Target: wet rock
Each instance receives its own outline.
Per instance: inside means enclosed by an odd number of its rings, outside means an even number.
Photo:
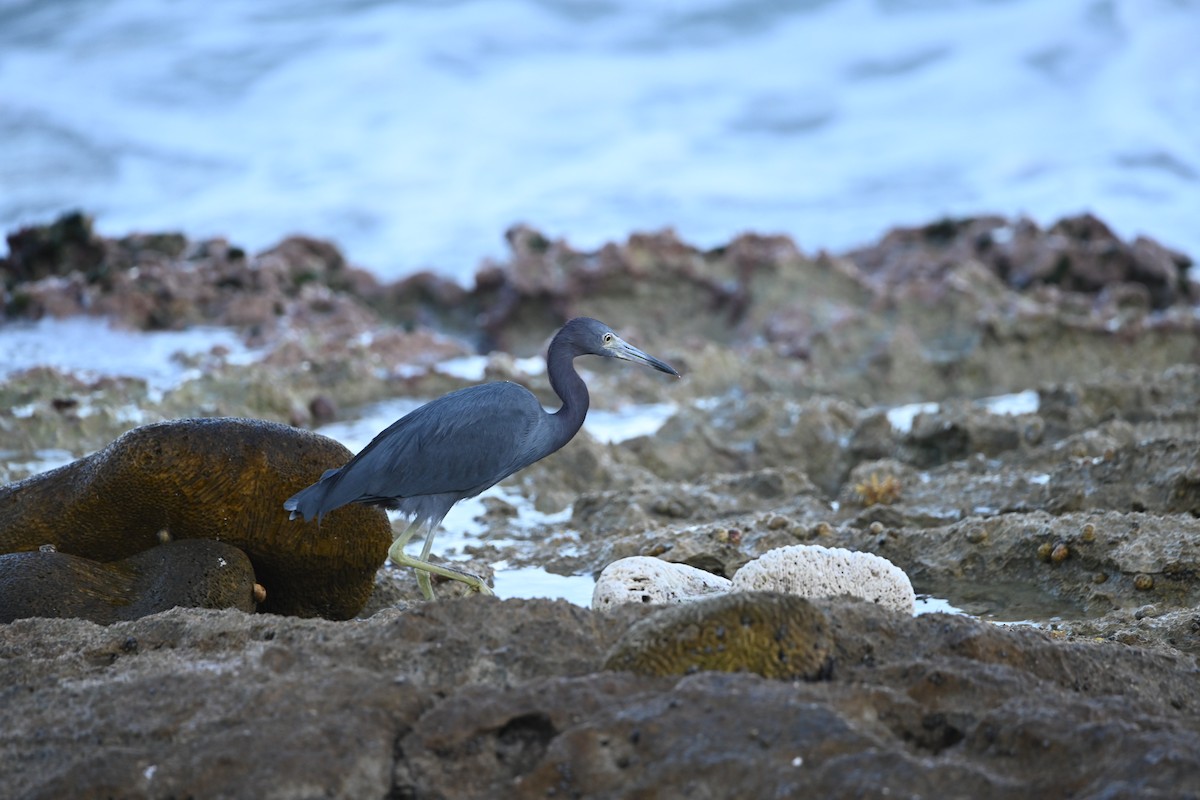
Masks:
[[[701,483],[665,484],[654,482],[627,490],[578,495],[571,515],[572,541],[569,556],[560,553],[560,544],[551,538],[533,538],[525,555],[557,571],[575,573],[598,572],[617,559],[633,556],[651,556],[693,567],[727,578],[756,554],[797,541],[791,518],[778,513],[754,513],[753,508],[770,507],[803,519],[818,519],[830,510],[828,502],[802,472],[790,469],[768,469],[715,476]]]
[[[165,543],[117,561],[106,563],[51,550],[0,554],[0,623],[31,617],[73,617],[106,625],[118,621],[135,619],[175,607],[255,610],[255,578],[251,562],[241,550],[222,542],[200,539]]]
[[[1135,370],[1127,372],[1110,373],[1068,383],[1056,382],[1039,389],[1039,415],[1047,422],[1047,435],[1057,439],[1117,420],[1127,425],[1168,424],[1175,420],[1187,422],[1189,429],[1195,416],[1195,398],[1200,395],[1200,367],[1190,363],[1179,363],[1160,371]]]
[[[700,671],[751,672],[768,678],[817,680],[830,674],[833,644],[825,614],[804,599],[794,595],[769,592],[740,592],[699,599],[690,603],[668,607],[633,625],[619,640],[605,659],[605,668],[655,676],[684,675]]]
[[[368,273],[350,267],[337,249],[324,241],[295,236],[251,260],[244,251],[220,239],[190,243],[179,234],[138,234],[111,240],[95,235],[90,218],[73,212],[47,226],[29,227],[10,235],[10,255],[4,262],[12,296],[7,308],[10,315],[36,318],[48,313],[61,317],[71,312],[105,315],[142,330],[177,329],[202,323],[252,328],[273,327],[305,285],[316,283],[339,292],[361,296],[377,295],[378,285]]]
[[[1200,514],[1200,441],[1159,440],[1118,447],[1095,457],[1069,459],[1050,474],[1047,490],[1051,498],[1049,508],[1061,512],[1100,508],[1128,509],[1134,511],[1153,511],[1165,514],[1185,513]]]
[[[1190,514],[1166,516],[1108,511],[1052,515],[1045,512],[1008,513],[992,517],[974,516],[940,527],[889,529],[882,537],[864,529],[845,527],[832,530],[827,544],[856,549],[871,549],[901,567],[919,590],[954,598],[954,604],[973,613],[1008,619],[1078,618],[1104,614],[1116,608],[1135,608],[1157,600],[1170,607],[1193,608],[1200,603],[1200,587],[1189,576],[1200,570],[1193,541],[1200,535],[1200,524]],[[1134,587],[1139,575],[1153,576],[1152,586],[1142,591]],[[1054,561],[1053,552],[1062,544],[1070,556]]]
[[[738,261],[723,254],[713,258],[682,242],[670,230],[654,234],[634,234],[624,245],[609,245],[594,253],[577,252],[565,242],[551,240],[532,228],[517,225],[505,234],[513,254],[507,265],[485,265],[477,277],[475,295],[483,310],[483,326],[490,336],[490,345],[520,350],[536,348],[550,331],[572,316],[578,316],[584,303],[590,314],[626,331],[653,352],[662,351],[655,344],[666,331],[710,337],[724,337],[744,307],[744,287],[750,276],[739,273]],[[682,332],[664,311],[678,302],[709,309],[709,314],[694,316]],[[656,313],[631,314],[628,289],[635,284],[645,309],[662,309]]]
[[[969,455],[995,456],[1020,447],[1036,445],[1043,439],[1044,423],[1037,414],[1002,414],[992,413],[969,403],[941,403],[936,411],[918,413],[913,420],[912,429],[903,439],[904,460],[920,467],[928,467],[963,458]]]
[[[858,410],[848,403],[827,398],[815,398],[799,403],[787,398],[768,393],[725,402],[710,410],[686,409],[672,417],[654,437],[631,443],[628,448],[656,475],[678,479],[693,479],[716,472],[744,472],[769,468],[792,468],[802,470],[810,480],[833,495],[851,468],[851,455],[846,445],[857,422]]]
[[[1073,621],[1069,625],[1071,633],[1079,637],[1093,637],[1132,646],[1155,648],[1169,647],[1194,657],[1200,657],[1200,612],[1195,608],[1182,608],[1166,611],[1151,605],[1152,613],[1143,613],[1141,608],[1132,613],[1127,609],[1114,610],[1101,618]]]
[[[281,502],[319,477],[325,469],[342,465],[351,455],[338,442],[273,423],[233,419],[196,419],[149,425],[130,431],[100,451],[63,467],[0,488],[0,552],[20,552],[51,544],[60,553],[100,561],[117,561],[159,545],[163,531],[173,540],[213,538],[244,551],[267,594],[262,610],[274,613],[348,618],[358,612],[372,591],[374,576],[392,542],[391,527],[382,511],[359,506],[346,507],[320,524],[289,520]]]

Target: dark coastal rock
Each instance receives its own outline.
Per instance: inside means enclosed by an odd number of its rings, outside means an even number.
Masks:
[[[749,302],[748,291],[754,269],[773,269],[780,260],[789,263],[800,260],[794,244],[784,237],[743,236],[718,253],[704,253],[678,239],[672,231],[632,235],[626,244],[609,244],[594,253],[579,252],[563,240],[551,240],[532,228],[517,225],[505,234],[513,256],[507,265],[486,265],[478,274],[475,297],[483,312],[482,325],[494,346],[519,349],[540,345],[547,329],[552,329],[568,318],[586,312],[624,330],[636,331],[637,339],[651,346],[665,334],[725,340],[740,321]],[[680,304],[708,311],[684,320],[669,311]],[[631,286],[636,286],[641,312],[635,312],[629,302]]]
[[[1120,240],[1104,222],[1089,214],[1061,219],[1045,231],[1028,218],[1012,221],[999,217],[948,219],[916,228],[898,228],[888,233],[878,244],[850,252],[848,256],[875,280],[894,286],[932,281],[962,262],[974,260],[984,264],[1009,285],[1023,291],[1039,285],[1053,285],[1068,291],[1094,294],[1118,284],[1135,284],[1145,288],[1148,304],[1159,309],[1190,298],[1186,275],[1192,264],[1191,259],[1142,236],[1131,243]]]
[[[1117,796],[1186,797],[1200,790],[1200,673],[1190,657],[1107,642],[1081,641],[945,615],[904,617],[861,602],[823,601],[813,604],[828,621],[836,667],[826,681],[808,682],[704,671],[685,676],[654,677],[599,669],[605,652],[646,610],[638,607],[610,616],[550,601],[505,601],[475,597],[391,611],[352,623],[181,609],[103,628],[79,620],[27,620],[7,625],[0,640],[0,766],[7,791],[21,797],[308,796],[414,797],[850,796],[887,786],[894,794],[945,797]]]
[[[166,543],[117,561],[103,562],[52,551],[9,553],[0,555],[0,624],[31,617],[62,617],[83,619],[106,625],[118,621],[135,619],[176,607],[255,610],[255,575],[247,555],[235,547],[214,540],[194,539]]]
[[[72,212],[48,225],[27,227],[9,235],[10,256],[0,261],[9,294],[4,316],[19,318],[81,314],[102,315],[139,330],[178,330],[194,324],[230,325],[256,335],[274,328],[309,286],[321,286],[347,296],[372,297],[379,294],[379,285],[369,273],[350,266],[335,246],[309,237],[291,237],[256,258],[220,239],[191,243],[180,234],[134,234],[114,240],[95,235],[90,217]],[[365,317],[374,325],[378,319],[368,310]],[[335,296],[326,302],[338,304]]]
[[[0,270],[7,288],[53,276],[65,276],[78,271],[93,280],[99,277],[100,269],[105,260],[106,242],[94,232],[91,218],[76,211],[65,214],[50,224],[24,227],[7,235],[9,255],[0,261]],[[16,307],[14,311],[24,310]]]
[[[772,678],[791,680],[814,680],[826,677],[832,668],[833,644],[825,614],[800,596],[767,592],[734,592],[667,607],[630,627],[605,658],[605,669],[657,676],[684,675],[700,671],[749,672]]]
[[[1049,617],[1086,620],[1120,609],[1128,611],[1156,602],[1165,610],[1200,608],[1200,551],[1194,543],[1200,535],[1200,523],[1190,515],[1155,515],[1112,511],[1053,515],[1042,511],[1029,513],[1011,512],[993,516],[968,516],[949,525],[924,527],[882,526],[878,533],[859,528],[836,529],[829,537],[839,546],[873,550],[902,568],[919,589],[939,596],[954,595],[956,605],[977,614],[1000,619],[1043,619]],[[1190,645],[1200,644],[1200,635]]]
[[[281,505],[286,498],[318,478],[324,470],[344,464],[351,454],[334,440],[274,423],[234,419],[194,419],[144,426],[130,431],[98,452],[60,468],[0,488],[0,552],[32,551],[49,544],[59,553],[100,561],[117,561],[157,546],[165,536],[171,540],[214,539],[244,551],[267,595],[261,609],[272,613],[349,618],[366,603],[393,536],[384,512],[352,505],[318,524],[290,520]]]
[[[636,235],[593,251],[582,251],[523,226],[509,231],[511,257],[504,263],[485,264],[469,288],[424,273],[384,287],[326,242],[298,236],[253,257],[221,240],[179,243],[172,235],[101,239],[103,280],[62,255],[49,272],[34,270],[7,288],[9,317],[100,313],[137,329],[178,329],[199,323],[236,327],[253,346],[269,348],[268,363],[289,374],[273,382],[305,392],[244,413],[308,424],[312,399],[323,394],[342,408],[376,400],[398,391],[434,393],[406,369],[389,381],[386,373],[397,365],[430,365],[453,354],[502,348],[521,357],[540,353],[550,332],[572,315],[596,315],[678,364],[689,377],[685,388],[668,390],[641,375],[621,379],[626,391],[648,402],[682,394],[717,396],[736,385],[775,391],[803,399],[817,394],[880,403],[1002,393],[1040,382],[1086,379],[1107,367],[1161,369],[1200,357],[1186,274],[1190,261],[1146,239],[1127,245],[1093,224],[1068,219],[1046,231],[1019,220],[980,218],[892,232],[877,247],[840,256],[806,256],[786,237],[746,234],[721,247],[701,251],[668,232]],[[1032,253],[1063,251],[1081,274],[1101,273],[1108,257],[1092,251],[1113,250],[1124,267],[1098,289],[1090,279],[1037,281],[1019,287],[1006,277],[1018,266],[1032,264]],[[550,398],[544,376],[525,376],[533,390]],[[613,382],[599,369],[599,388]],[[1036,346],[1053,338],[1055,348]]]

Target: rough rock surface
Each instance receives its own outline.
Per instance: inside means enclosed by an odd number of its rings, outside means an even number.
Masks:
[[[967,614],[904,617],[863,604],[815,603],[829,621],[833,664],[828,680],[797,683],[721,671],[658,678],[599,669],[616,640],[653,609],[631,606],[610,617],[560,603],[466,598],[419,605],[409,571],[380,571],[370,618],[339,622],[237,612],[169,611],[103,628],[80,620],[21,620],[0,627],[0,781],[16,796],[596,796],[874,796],[881,791],[930,797],[1194,797],[1200,794],[1200,580],[1200,317],[1190,259],[1146,239],[1124,243],[1090,216],[1041,228],[1027,221],[976,217],[898,231],[855,253],[807,255],[786,238],[752,235],[703,251],[660,231],[584,253],[526,227],[510,230],[511,259],[484,267],[469,288],[425,274],[383,286],[324,243],[298,237],[256,256],[221,241],[191,242],[177,235],[98,236],[81,216],[16,233],[3,269],[5,319],[98,312],[137,329],[229,325],[257,350],[250,365],[217,350],[189,360],[200,376],[159,394],[137,379],[79,377],[40,367],[0,380],[0,480],[14,481],[100,449],[133,426],[184,417],[242,416],[305,426],[343,418],[385,397],[427,398],[474,381],[446,360],[486,352],[485,378],[518,380],[554,404],[544,372],[517,357],[536,356],[557,324],[578,313],[602,318],[685,373],[670,384],[582,359],[596,412],[632,404],[673,410],[657,433],[609,444],[582,434],[565,449],[507,481],[484,505],[471,570],[499,562],[592,576],[621,556],[652,556],[726,577],[770,549],[804,543],[876,553],[905,570],[918,593],[940,596]]]
[[[773,680],[749,673],[699,672],[681,677],[653,677],[600,669],[606,651],[646,609],[632,606],[626,616],[598,614],[560,601],[504,601],[475,597],[382,612],[367,620],[340,623],[228,611],[172,611],[107,627],[71,620],[22,620],[0,629],[0,766],[6,791],[17,797],[316,796],[357,797],[705,797],[875,794],[881,786],[900,796],[1025,798],[1030,796],[1187,797],[1200,791],[1200,676],[1192,657],[1101,641],[1069,641],[1036,629],[1000,627],[956,615],[897,615],[867,604],[835,601],[813,604],[828,621],[833,665],[826,680],[811,683]]]

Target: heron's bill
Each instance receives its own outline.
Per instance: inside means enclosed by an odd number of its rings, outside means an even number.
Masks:
[[[606,345],[613,357],[645,365],[676,377],[681,377],[679,373],[671,366],[665,362],[652,356],[629,344],[615,335],[612,341]]]

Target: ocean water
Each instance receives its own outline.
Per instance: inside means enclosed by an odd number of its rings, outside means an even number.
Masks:
[[[503,258],[505,228],[522,221],[583,248],[669,225],[694,244],[711,247],[747,230],[791,234],[804,250],[841,249],[868,242],[893,225],[924,223],[945,214],[1026,214],[1045,224],[1065,214],[1093,211],[1127,237],[1143,233],[1200,256],[1200,0],[524,0],[383,2],[92,0],[0,0],[0,231],[43,220],[72,207],[95,213],[101,233],[178,230],[193,237],[222,236],[256,251],[295,231],[332,239],[357,263],[388,279],[426,267],[468,282],[483,258]]]

